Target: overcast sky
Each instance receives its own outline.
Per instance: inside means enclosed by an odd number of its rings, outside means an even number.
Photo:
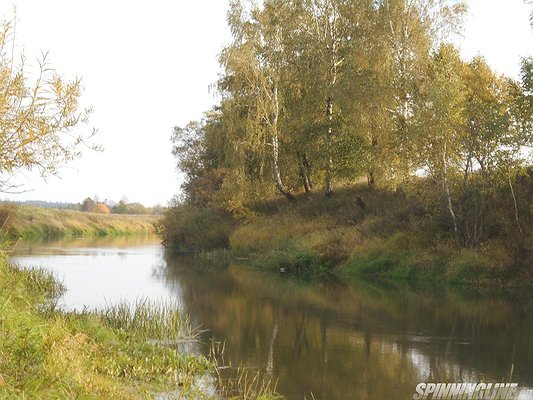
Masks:
[[[13,5],[16,5],[17,43],[23,46],[29,62],[33,62],[42,50],[49,51],[49,62],[65,77],[81,76],[85,87],[84,103],[92,105],[95,111],[91,122],[100,132],[97,140],[106,150],[100,154],[85,150],[83,158],[61,169],[59,178],[50,178],[46,183],[29,173],[18,177],[18,182],[25,184],[26,193],[15,195],[0,194],[0,198],[79,202],[88,196],[118,201],[125,196],[131,202],[141,202],[147,205],[164,204],[180,189],[169,140],[173,125],[184,126],[188,121],[197,119],[216,102],[216,98],[209,90],[209,85],[215,82],[219,71],[217,56],[230,37],[225,21],[228,0],[169,1],[165,0],[137,1],[1,0],[0,14],[9,19],[13,18]],[[521,56],[533,55],[533,31],[528,24],[530,8],[520,0],[468,0],[470,10],[461,47],[465,58],[481,53],[498,72],[517,77]]]

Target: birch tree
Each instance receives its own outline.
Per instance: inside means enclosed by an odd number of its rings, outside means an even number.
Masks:
[[[455,234],[460,235],[455,199],[452,195],[451,176],[454,176],[461,161],[460,154],[460,148],[466,123],[465,108],[466,97],[463,77],[464,65],[456,49],[451,46],[443,46],[433,55],[428,74],[428,84],[425,88],[423,99],[420,109],[416,110],[418,137],[420,141],[419,154],[421,158],[420,164],[426,166],[434,177],[441,182],[443,191]]]
[[[465,247],[477,246],[484,234],[486,212],[497,188],[504,186],[510,180],[509,173],[514,166],[521,163],[521,149],[528,144],[528,138],[520,133],[520,116],[517,112],[516,82],[496,76],[482,58],[478,57],[467,63],[462,61],[457,50],[448,45],[440,48],[433,56],[421,106],[415,112],[418,122],[419,147],[417,154],[421,155],[420,165],[425,165],[433,176],[442,182],[444,197],[458,241]],[[520,230],[517,214],[516,200],[511,183],[511,193],[515,201],[515,216]]]
[[[378,2],[377,15],[389,54],[385,62],[389,71],[381,69],[380,73],[385,73],[385,80],[389,82],[389,103],[393,106],[388,109],[394,127],[385,139],[387,149],[392,150],[385,155],[388,179],[401,180],[416,171],[416,133],[413,129],[414,111],[420,98],[420,89],[427,76],[431,51],[436,50],[446,37],[459,30],[467,7],[460,1],[452,5],[446,0],[383,0]]]
[[[325,130],[325,177],[324,188],[326,196],[331,196],[333,192],[334,156],[334,122],[335,108],[335,91],[340,78],[340,69],[344,62],[344,57],[343,47],[346,43],[346,27],[343,22],[338,0],[309,0],[302,3],[303,7],[300,18],[300,28],[307,38],[308,54],[313,55],[316,67],[313,72],[317,75],[315,80],[321,93],[323,118]]]
[[[225,69],[225,76],[219,86],[224,96],[234,103],[238,113],[243,113],[246,132],[244,141],[255,148],[262,157],[269,148],[272,165],[272,177],[278,191],[290,201],[294,201],[294,197],[285,185],[280,165],[280,136],[282,104],[283,78],[283,25],[275,23],[280,18],[282,11],[273,5],[262,11],[253,4],[234,1],[231,5],[228,21],[235,41],[222,52],[221,62]],[[280,8],[282,3],[278,1]]]

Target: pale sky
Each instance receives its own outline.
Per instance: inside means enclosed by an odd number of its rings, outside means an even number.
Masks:
[[[23,46],[29,62],[33,62],[42,50],[49,51],[49,62],[65,77],[81,76],[85,87],[83,102],[95,109],[91,122],[100,132],[96,140],[106,149],[102,154],[84,150],[83,157],[60,170],[60,178],[51,177],[46,183],[29,172],[17,178],[28,192],[17,195],[0,194],[0,199],[80,202],[88,196],[118,201],[125,195],[130,202],[141,202],[147,205],[164,204],[179,191],[179,182],[169,140],[173,126],[182,126],[191,120],[199,119],[217,100],[208,87],[216,81],[219,70],[217,58],[221,49],[231,38],[224,19],[229,0],[170,1],[166,0],[109,1],[101,0],[83,1],[61,0],[1,0],[0,14],[9,19],[13,17],[13,4],[17,7],[17,43]],[[533,55],[533,31],[529,24],[530,7],[521,0],[468,0],[470,9],[461,50],[466,58],[481,53],[498,72],[517,77],[521,56]]]

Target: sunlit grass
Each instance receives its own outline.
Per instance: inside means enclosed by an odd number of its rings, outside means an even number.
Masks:
[[[201,330],[192,326],[189,316],[181,311],[179,306],[176,302],[166,301],[150,301],[146,299],[140,299],[133,303],[120,303],[97,309],[92,311],[106,326],[117,329],[120,329],[142,335],[148,340],[157,341],[161,343],[173,344],[181,342],[196,340],[201,332]]]
[[[150,215],[138,215],[98,214],[67,210],[47,209],[28,206],[2,206],[0,210],[0,223],[5,222],[5,230],[11,238],[31,238],[54,237],[118,235],[131,234],[153,234],[157,232],[159,217]]]
[[[0,395],[9,398],[49,398],[128,399],[143,398],[165,388],[184,384],[193,380],[192,376],[201,375],[211,370],[210,363],[203,357],[178,352],[174,348],[153,343],[149,338],[166,338],[194,340],[196,331],[191,327],[188,317],[181,315],[170,303],[166,305],[143,302],[132,305],[121,304],[97,312],[66,313],[42,305],[65,290],[50,273],[41,269],[31,269],[21,270],[7,264],[4,256],[0,267]]]
[[[0,252],[0,398],[16,399],[141,399],[154,398],[177,399],[219,399],[227,394],[236,399],[278,399],[268,385],[248,373],[239,375],[239,380],[218,381],[219,374],[216,362],[193,352],[186,351],[189,347],[181,344],[195,345],[201,331],[192,325],[189,317],[175,302],[139,300],[133,303],[121,303],[94,310],[85,310],[81,312],[64,312],[55,307],[54,300],[66,290],[52,273],[44,269],[20,269],[7,263],[6,252]]]
[[[230,235],[230,252],[234,257],[248,259],[252,265],[261,269],[322,277],[345,277],[360,276],[475,284],[480,285],[492,284],[507,285],[513,270],[513,246],[497,238],[486,240],[477,247],[463,249],[450,229],[444,229],[441,225],[446,223],[446,209],[435,212],[440,220],[429,223],[426,219],[427,210],[418,201],[415,189],[410,196],[401,191],[371,190],[362,185],[337,191],[332,198],[326,198],[320,193],[298,195],[296,204],[287,204],[274,199],[255,206],[262,214],[248,223],[238,225]],[[515,283],[521,284],[523,280],[515,272]]]

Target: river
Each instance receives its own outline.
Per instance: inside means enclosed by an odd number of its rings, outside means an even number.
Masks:
[[[350,283],[297,281],[282,274],[276,275],[254,271],[244,265],[216,263],[191,257],[170,257],[155,238],[123,237],[118,238],[74,239],[51,242],[20,242],[12,259],[23,267],[41,266],[51,270],[64,282],[68,290],[58,303],[67,310],[79,310],[123,301],[172,299],[190,313],[193,324],[205,330],[196,351],[207,354],[211,340],[225,343],[224,361],[229,365],[259,368],[278,381],[278,391],[289,400],[315,399],[326,400],[366,399],[371,400],[411,399],[419,382],[518,382],[524,397],[533,385],[533,296],[428,285],[418,286],[405,283],[372,283],[363,281]]]

